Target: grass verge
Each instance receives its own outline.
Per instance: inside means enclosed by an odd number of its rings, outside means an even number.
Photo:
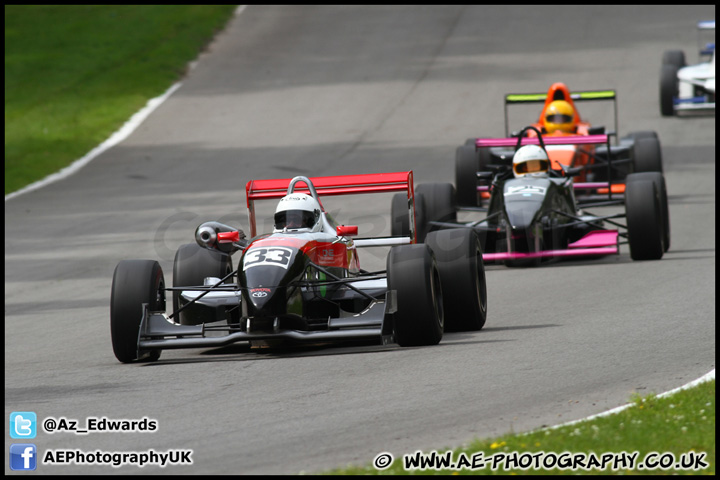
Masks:
[[[326,472],[335,475],[412,475],[576,475],[581,474],[620,475],[715,475],[715,379],[665,397],[650,396],[633,398],[631,407],[617,413],[556,428],[536,431],[526,434],[508,435],[492,440],[477,440],[460,449],[440,449],[433,452],[405,452],[402,458],[396,458],[389,468],[380,471],[371,464],[364,466],[351,466]],[[484,461],[485,468],[479,468]]]
[[[67,166],[104,141],[152,98],[159,96],[182,77],[188,65],[228,21],[237,6],[231,5],[5,5],[5,194],[11,193]]]

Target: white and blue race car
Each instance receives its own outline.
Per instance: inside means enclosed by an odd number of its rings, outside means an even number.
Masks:
[[[714,41],[699,48],[699,57],[706,60],[694,65],[686,65],[685,56],[683,50],[664,51],[660,77],[660,108],[662,116],[670,116],[688,113],[714,113],[715,107],[715,46]],[[698,31],[701,36],[715,30],[715,20],[698,22]]]

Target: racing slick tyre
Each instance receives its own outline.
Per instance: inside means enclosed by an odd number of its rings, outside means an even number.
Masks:
[[[665,180],[663,175],[658,172],[644,172],[629,175],[626,180],[627,183],[643,180],[650,180],[654,183],[659,193],[661,210],[663,225],[663,233],[664,251],[667,252],[670,246],[670,233],[669,210]]]
[[[423,196],[425,205],[425,217],[427,224],[426,233],[438,228],[428,224],[431,222],[457,222],[457,210],[455,196],[455,187],[450,183],[432,183],[418,185],[415,190],[416,194],[420,194]]]
[[[477,173],[481,167],[480,164],[480,159],[474,145],[464,145],[456,148],[455,182],[457,203],[459,206],[472,207],[478,206],[477,177]]]
[[[148,311],[166,311],[164,274],[158,261],[146,260],[125,260],[118,263],[114,272],[112,286],[110,316],[112,345],[114,354],[120,362],[129,363],[137,360],[156,361],[160,356],[161,350],[138,351],[139,332],[143,313],[143,304],[148,304]]]
[[[391,203],[391,236],[405,236],[409,235],[409,211],[407,194],[398,193],[393,195]]]
[[[409,212],[408,199],[406,194],[398,193],[393,196],[391,206],[391,236],[410,236]],[[416,240],[419,244],[424,240],[427,226],[427,222],[425,212],[425,199],[423,194],[415,193],[414,199],[415,201],[415,212]]]
[[[661,146],[658,138],[646,137],[640,137],[635,141],[632,149],[633,161],[633,172],[663,172]]]
[[[657,139],[658,137],[657,132],[653,131],[635,131],[637,132],[632,132],[622,139],[631,141],[629,142],[634,142],[642,138],[653,138]]]
[[[625,200],[628,240],[632,260],[654,260],[662,258],[664,252],[663,237],[664,228],[660,200],[660,193],[652,180],[632,180],[626,183]]]
[[[212,277],[223,278],[233,271],[231,257],[218,251],[210,250],[194,243],[181,245],[176,252],[173,268],[173,287],[203,286],[205,277]],[[176,322],[185,325],[195,325],[222,320],[224,311],[197,304],[193,304],[180,312]],[[188,302],[182,298],[180,291],[173,291],[173,312],[176,312]],[[237,308],[235,313],[240,313]]]
[[[434,345],[440,342],[444,329],[444,309],[440,273],[431,250],[426,244],[416,244],[392,247],[387,258],[387,274],[388,290],[396,292],[397,309],[393,315],[395,341],[401,346],[415,346]]]
[[[661,116],[672,116],[675,114],[674,107],[674,99],[678,97],[679,93],[678,68],[676,65],[665,64],[661,66],[660,81],[659,97]]]
[[[665,65],[671,65],[675,66],[679,69],[687,65],[686,63],[684,51],[680,50],[668,50],[663,53],[662,64]]]
[[[426,242],[433,252],[439,269],[443,292],[443,297],[446,331],[476,331],[482,329],[486,321],[487,309],[487,293],[481,244],[476,233],[472,228],[457,228],[432,232],[427,235]]]

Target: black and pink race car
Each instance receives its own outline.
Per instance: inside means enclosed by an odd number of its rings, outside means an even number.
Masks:
[[[412,172],[249,181],[246,188],[251,238],[247,239],[241,230],[216,222],[207,222],[196,228],[195,242],[179,247],[173,264],[173,287],[166,286],[161,265],[155,260],[122,260],[115,269],[112,286],[110,319],[113,350],[118,361],[157,360],[164,349],[211,348],[241,342],[262,346],[290,343],[324,343],[343,340],[357,340],[413,346],[439,344],[445,329],[479,330],[485,325],[487,304],[484,267],[479,238],[473,230],[437,232],[423,244],[415,243],[415,203]],[[357,226],[337,225],[321,204],[321,196],[366,194],[401,191],[409,224],[406,236],[357,239]],[[272,199],[318,206],[308,210],[307,223],[291,225],[295,210],[276,211],[274,233],[256,235],[255,202]],[[384,271],[369,272],[360,268],[357,248],[365,246],[390,246]],[[172,302],[172,313],[166,312]],[[453,249],[443,247],[450,242]]]
[[[629,173],[622,182],[574,182],[573,177],[577,177],[586,166],[574,167],[562,166],[560,170],[548,170],[547,175],[515,177],[511,166],[501,164],[484,166],[488,171],[476,172],[476,206],[458,206],[455,197],[455,187],[451,184],[425,184],[416,186],[416,217],[419,242],[433,231],[462,228],[476,231],[482,245],[484,262],[501,262],[508,266],[534,266],[551,259],[600,257],[620,253],[620,244],[628,244],[632,260],[660,259],[670,246],[670,230],[666,188],[663,174],[659,172]],[[545,149],[545,145],[605,145],[610,152],[608,134],[544,138],[539,135],[532,137],[521,135],[516,138],[476,139],[477,148],[508,148],[517,150],[523,145],[538,145]],[[392,204],[393,234],[402,234],[407,228],[400,199],[395,197]],[[459,211],[487,213],[484,219],[460,222],[456,219]],[[488,207],[480,206],[480,195],[489,193]],[[607,169],[612,168],[612,156],[607,161]],[[603,209],[606,213],[590,213],[596,209]]]

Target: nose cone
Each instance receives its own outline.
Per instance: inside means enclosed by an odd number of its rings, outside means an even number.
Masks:
[[[284,234],[277,234],[254,242],[246,250],[242,258],[242,267],[238,277],[238,283],[243,293],[243,315],[250,317],[278,317],[288,314],[289,302],[288,295],[293,298],[301,291],[298,283],[304,274],[309,259],[299,248],[292,246],[293,242],[301,245],[305,244],[295,236]]]
[[[524,233],[532,228],[533,221],[535,218],[540,204],[535,204],[523,202],[519,202],[515,203],[510,203],[506,204],[506,210],[508,222],[509,222],[514,233]]]
[[[287,269],[271,265],[264,265],[247,268],[239,275],[239,283],[243,293],[244,314],[251,317],[274,317],[286,315],[288,311],[288,295],[298,289],[297,283],[304,271],[303,264],[291,265]]]
[[[543,206],[546,202],[546,194],[550,186],[550,180],[542,178],[523,177],[523,178],[510,180],[505,183],[503,189],[503,197],[507,219],[514,232],[521,232],[532,228],[533,222],[542,215]]]
[[[285,293],[285,288],[277,287],[272,288],[262,287],[254,287],[247,290],[248,315],[253,316],[275,316],[283,314],[286,302]]]

